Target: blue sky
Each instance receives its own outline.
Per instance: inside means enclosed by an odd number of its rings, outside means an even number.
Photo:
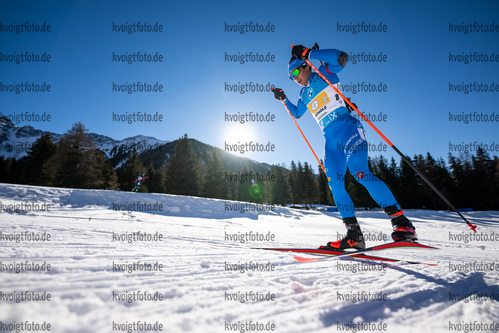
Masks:
[[[311,46],[316,42],[323,48],[336,48],[355,55],[362,52],[386,56],[386,62],[350,62],[339,75],[342,85],[362,83],[387,84],[386,92],[346,92],[364,113],[386,116],[386,121],[373,122],[405,155],[430,154],[446,159],[450,149],[456,157],[463,144],[494,144],[499,148],[498,121],[464,123],[449,120],[451,116],[477,112],[486,115],[499,114],[499,92],[451,92],[449,84],[474,83],[499,85],[499,62],[451,62],[449,53],[453,56],[477,52],[484,55],[499,55],[498,32],[452,32],[449,26],[468,24],[499,25],[497,1],[360,1],[351,2],[317,1],[310,5],[297,1],[206,2],[142,1],[21,1],[0,3],[0,21],[5,26],[27,22],[52,25],[49,33],[14,33],[0,30],[0,53],[10,55],[26,52],[51,55],[51,63],[14,63],[0,60],[0,80],[4,85],[16,82],[49,83],[52,88],[51,93],[22,93],[0,92],[0,112],[5,115],[25,113],[51,114],[51,122],[24,122],[19,124],[59,133],[67,131],[77,121],[83,122],[90,131],[121,139],[140,134],[173,141],[186,133],[191,137],[223,149],[226,144],[250,141],[276,145],[273,152],[236,154],[263,162],[288,164],[293,160],[318,164],[282,104],[266,92],[237,93],[225,91],[226,84],[248,83],[273,84],[283,89],[292,102],[296,102],[301,87],[287,78],[287,67],[292,43]],[[322,133],[312,116],[307,114],[297,121],[319,156],[323,154]],[[136,81],[163,84],[163,92],[129,94],[112,91],[113,82],[120,84]],[[114,63],[111,55],[139,52],[163,55],[163,63]],[[153,25],[157,22],[163,26],[163,33],[131,33],[113,32],[113,25],[139,22]],[[275,62],[241,63],[225,62],[225,54],[235,55],[240,51],[275,55]],[[241,124],[225,121],[225,114],[244,114],[249,112],[275,115],[275,122]],[[137,113],[162,114],[163,122],[129,123],[113,121],[113,114]],[[276,31],[238,33],[225,31],[225,25],[245,24],[250,22],[274,26]],[[340,27],[361,24],[386,25],[386,32],[343,32]],[[369,142],[377,147],[384,141],[364,123]],[[385,157],[397,156],[387,146]],[[381,152],[373,151],[370,156],[378,156]],[[490,155],[499,155],[496,149]]]

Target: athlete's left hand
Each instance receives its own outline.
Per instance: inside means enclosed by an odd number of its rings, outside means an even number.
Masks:
[[[349,103],[345,103],[346,107],[350,113],[351,112],[355,110],[350,106],[350,104]],[[355,108],[359,109],[358,108],[356,104],[352,102],[350,98],[347,98],[349,102],[351,102],[355,107]]]

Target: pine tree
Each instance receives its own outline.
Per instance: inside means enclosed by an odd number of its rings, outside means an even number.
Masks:
[[[303,199],[305,204],[309,204],[310,205],[314,204],[318,202],[318,186],[316,177],[310,165],[306,161],[303,166],[303,172],[302,177],[304,197]]]
[[[206,197],[221,199],[229,199],[229,184],[225,180],[225,170],[216,150],[214,150],[210,159],[207,164],[206,173],[202,195]]]
[[[56,149],[56,145],[53,143],[49,134],[44,134],[34,142],[25,159],[25,163],[22,174],[23,174],[23,183],[33,185],[48,185],[49,180],[47,175],[43,174],[42,171],[43,166],[55,153]]]
[[[392,156],[389,167],[389,171],[393,178],[393,181],[391,182],[389,187],[397,200],[397,203],[400,195],[401,190],[400,179],[400,171],[396,161]]]
[[[229,199],[232,200],[238,200],[239,194],[239,190],[238,192],[239,186],[239,182],[235,181],[231,181],[228,183],[229,187]]]
[[[299,187],[298,180],[298,170],[296,165],[294,161],[291,161],[291,169],[289,173],[288,180],[288,182],[290,187],[291,199],[294,206],[298,203],[299,192],[298,185]]]
[[[433,209],[435,203],[432,199],[431,195],[427,191],[427,185],[421,177],[417,176],[418,186],[414,191],[413,195],[418,197],[418,205],[425,209]],[[435,172],[433,164],[435,159],[427,160],[420,154],[414,156],[414,164],[419,171],[421,172],[432,182],[430,173],[432,176]]]
[[[73,185],[74,180],[69,178],[76,175],[75,169],[77,168],[77,163],[70,163],[68,156],[69,156],[69,146],[66,141],[64,137],[57,142],[56,146],[56,150],[52,157],[45,163],[42,169],[42,173],[47,180],[47,185],[62,187],[77,187]]]
[[[251,196],[251,187],[252,183],[249,179],[244,179],[244,181],[241,181],[236,184],[238,184],[237,193],[238,193],[237,200],[241,201],[250,202],[258,202],[261,200],[256,199]],[[249,165],[245,165],[243,169],[241,174],[246,175],[253,171],[250,169],[248,169]]]
[[[88,135],[87,130],[81,122],[77,122],[73,126],[56,145],[56,150],[52,157],[47,160],[42,169],[43,177],[46,177],[50,185],[63,187],[82,188],[105,188],[104,167],[104,156],[102,152],[98,151],[92,138]]]
[[[146,174],[148,178],[147,177],[147,182],[148,188],[150,193],[164,193],[164,168],[157,169],[157,171],[151,164],[148,169]]]
[[[420,185],[418,177],[419,177],[415,172],[408,164],[401,160],[399,161],[400,168],[400,192],[399,196],[398,201],[401,206],[405,208],[418,208],[422,207],[418,204],[418,198],[414,194],[418,189]],[[410,157],[406,156],[407,160],[411,161]]]
[[[2,156],[0,156],[0,182],[7,183],[16,183],[15,181],[15,177],[13,173],[14,167],[17,164],[15,159],[10,157],[6,159]]]
[[[166,173],[165,186],[167,193],[182,195],[190,195],[194,196],[199,194],[199,187],[197,169],[197,165],[198,163],[190,142],[186,134],[180,139],[179,139],[175,147],[174,153],[168,162]]]
[[[83,174],[86,180],[86,182],[83,188],[105,189],[108,185],[110,178],[110,171],[106,165],[106,158],[105,153],[95,148],[91,150],[85,151],[84,155]]]
[[[103,164],[103,173],[102,171],[104,182],[104,187],[105,189],[114,190],[119,190],[119,184],[117,174],[115,170],[113,170],[110,160],[106,159],[104,154],[102,154],[102,157],[104,161]]]
[[[116,170],[112,170],[112,171],[108,184],[108,189],[110,190],[119,191],[120,189],[119,180],[118,175]]]
[[[140,173],[141,174],[144,170],[143,164],[140,161],[135,147],[129,155],[122,169],[122,171],[119,175],[120,182],[121,184],[120,188],[124,191],[131,191],[135,186],[135,181]]]
[[[427,177],[439,190],[446,198],[450,198],[452,185],[452,180],[450,174],[444,161],[442,158],[435,160],[428,151],[426,158],[426,168],[424,171],[424,173]],[[428,195],[431,200],[433,209],[447,209],[447,204],[425,183],[425,188]]]
[[[450,166],[450,174],[453,181],[451,190],[453,194],[452,201],[457,208],[462,207],[465,200],[465,195],[462,190],[464,175],[464,168],[460,160],[449,153],[448,158]]]
[[[495,198],[496,198],[493,204],[492,210],[499,210],[499,159],[496,155],[492,163],[491,162],[491,166],[493,169],[493,177],[492,190],[495,194]]]
[[[73,126],[65,135],[66,139],[70,146],[70,149],[74,152],[74,156],[77,157],[76,163],[77,167],[76,170],[77,178],[73,186],[80,188],[103,188],[104,183],[103,174],[104,161],[103,154],[97,150],[93,139],[88,135],[88,131],[81,122],[77,122]]]
[[[291,170],[289,176],[289,182],[291,190],[293,203],[296,204],[303,204],[305,200],[304,191],[304,169],[300,161],[297,166],[293,160],[291,163]]]
[[[271,203],[278,205],[284,205],[290,202],[290,188],[282,167],[278,165],[272,165],[271,170],[271,174],[275,177],[274,182],[272,188],[272,194]]]
[[[491,209],[497,201],[497,197],[498,195],[493,186],[494,180],[495,166],[488,153],[480,147],[479,147],[475,156],[472,157],[472,163],[473,171],[471,175],[472,181],[474,185],[473,188],[470,188],[470,193],[474,199],[473,206],[474,209],[481,210]]]
[[[6,159],[2,156],[0,156],[0,182],[3,183],[7,183],[9,178],[10,170],[10,165],[8,164]]]
[[[210,156],[206,158],[206,163],[201,156],[198,156],[197,161],[197,168],[196,168],[199,185],[198,187],[199,195],[203,196],[204,188],[204,180],[206,179],[207,169],[207,164],[211,158],[211,154]]]

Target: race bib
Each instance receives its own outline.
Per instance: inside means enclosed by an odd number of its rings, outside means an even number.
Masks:
[[[328,85],[325,89],[320,92],[314,99],[310,101],[307,107],[319,123],[320,124],[321,120],[329,114],[341,106],[345,106],[345,102],[339,95],[332,87]],[[341,92],[341,86],[339,82],[334,86]]]

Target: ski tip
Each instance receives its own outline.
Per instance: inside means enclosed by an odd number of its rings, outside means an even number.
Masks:
[[[396,241],[392,243],[383,244],[378,246],[373,247],[376,249],[382,249],[396,247],[411,247],[415,248],[434,249],[439,249],[438,247],[434,247],[429,245],[422,244],[415,241],[402,240],[400,241]]]
[[[307,258],[294,256],[293,258],[298,261],[301,262],[315,262],[321,259],[315,258]]]
[[[414,262],[417,264],[421,264],[431,266],[438,266],[438,264],[431,263],[419,262]]]
[[[438,249],[436,250],[440,249],[440,248],[428,245],[422,244],[415,242],[413,243],[417,245],[414,246],[427,249]]]

